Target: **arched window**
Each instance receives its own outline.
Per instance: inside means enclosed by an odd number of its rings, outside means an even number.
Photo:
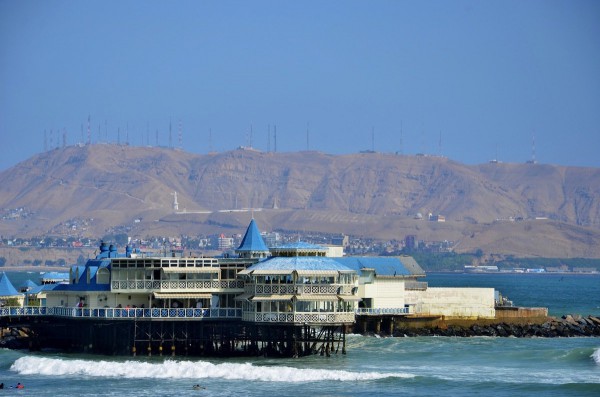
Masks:
[[[109,270],[105,268],[100,268],[102,269],[99,269],[96,275],[96,280],[97,284],[109,284],[110,280],[110,274]]]

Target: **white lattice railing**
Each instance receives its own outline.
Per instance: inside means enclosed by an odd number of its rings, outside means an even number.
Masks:
[[[244,288],[244,282],[241,280],[215,281],[188,281],[184,280],[168,281],[146,281],[111,281],[111,290],[115,291],[128,290],[137,290],[156,291],[175,290],[179,291],[184,290],[204,290],[227,289],[240,289]]]
[[[280,294],[284,295],[295,294],[322,294],[326,295],[345,294],[350,294],[352,289],[353,285],[325,284],[250,284],[245,286],[245,293],[258,295],[263,294],[269,295],[272,294]]]
[[[323,312],[315,313],[311,312],[303,313],[286,313],[268,312],[264,313],[244,312],[242,317],[243,321],[274,323],[317,323],[321,324],[334,323],[353,323],[355,320],[355,314],[352,312],[337,313],[329,312]]]
[[[143,318],[168,319],[180,319],[223,318],[238,319],[242,317],[242,311],[238,308],[217,308],[211,309],[189,308],[79,308],[53,307],[5,307],[0,309],[0,316],[48,316],[67,317],[90,318],[122,319]]]
[[[356,309],[356,315],[370,315],[374,316],[383,315],[395,315],[410,314],[409,307],[403,307],[401,308],[380,308],[376,309],[368,308],[360,308]]]

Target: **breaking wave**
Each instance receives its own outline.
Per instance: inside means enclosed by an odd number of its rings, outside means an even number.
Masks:
[[[261,366],[248,363],[225,363],[215,364],[204,361],[182,361],[168,360],[158,363],[151,363],[135,361],[116,362],[104,361],[70,360],[27,356],[17,359],[11,366],[11,370],[23,375],[74,376],[139,378],[163,379],[176,377],[182,379],[215,378],[231,380],[241,380],[275,382],[303,382],[335,380],[340,381],[352,381],[375,380],[389,378],[413,378],[414,375],[405,373],[353,372],[338,370],[309,369],[281,366]]]
[[[594,352],[591,356],[594,360],[596,363],[596,364],[600,365],[600,348],[599,348],[594,351]]]

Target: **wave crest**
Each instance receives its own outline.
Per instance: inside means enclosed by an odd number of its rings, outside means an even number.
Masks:
[[[160,379],[176,377],[182,379],[217,378],[231,380],[243,380],[277,382],[304,382],[330,380],[343,381],[377,380],[387,378],[411,378],[415,375],[401,373],[359,372],[352,372],[341,370],[332,370],[297,368],[282,366],[257,366],[250,363],[225,363],[215,364],[204,361],[184,361],[166,360],[160,363],[148,363],[136,361],[115,362],[105,361],[69,360],[28,356],[17,359],[11,366],[11,370],[23,375],[74,376],[141,378],[153,378]]]
[[[591,356],[594,360],[596,363],[596,364],[600,365],[600,348],[599,348],[594,351],[594,352]]]

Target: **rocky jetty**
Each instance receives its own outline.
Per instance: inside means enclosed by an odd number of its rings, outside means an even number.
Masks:
[[[392,335],[396,337],[433,336],[457,336],[461,337],[484,336],[507,337],[600,337],[600,318],[591,315],[586,317],[578,315],[566,315],[559,318],[550,317],[547,321],[542,324],[514,324],[502,323],[487,325],[480,325],[474,324],[470,326],[465,326],[449,325],[443,328],[439,327],[407,328],[397,328]]]
[[[28,347],[29,336],[29,332],[27,329],[7,328],[2,328],[0,331],[0,348],[18,349],[22,349]]]

